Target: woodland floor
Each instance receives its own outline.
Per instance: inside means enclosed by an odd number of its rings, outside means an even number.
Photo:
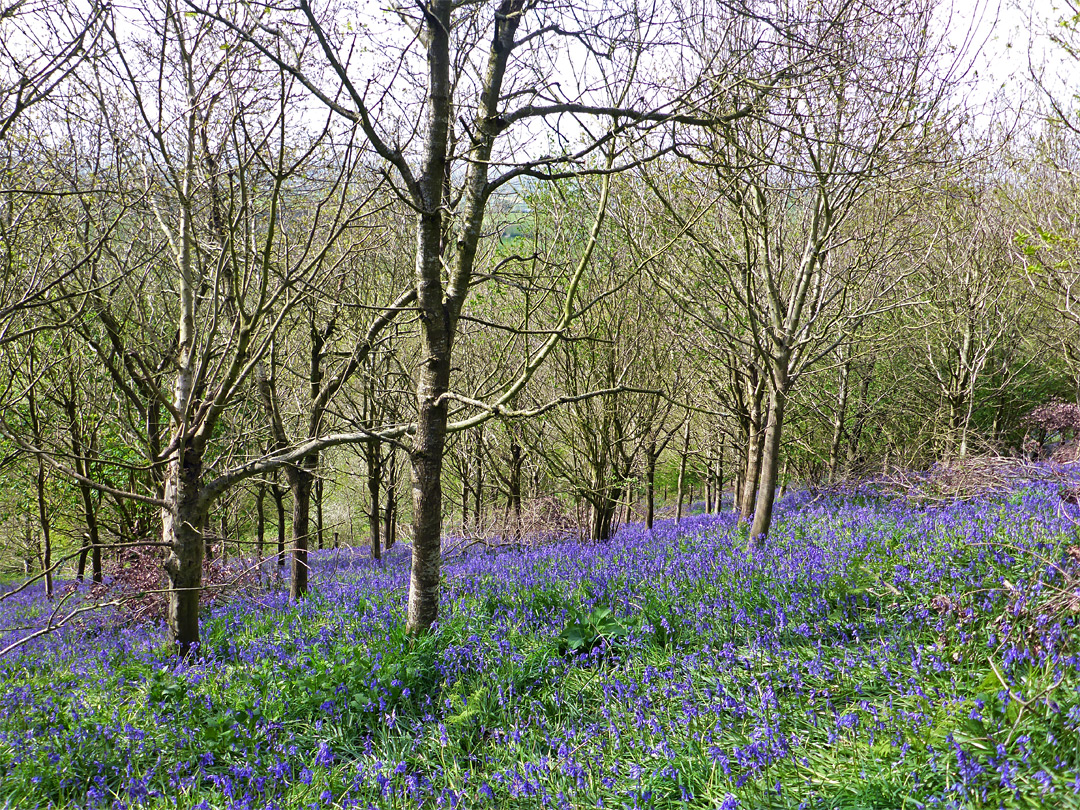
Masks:
[[[1080,535],[1075,507],[1063,506],[1054,485],[1034,484],[1008,494],[937,507],[918,506],[864,487],[834,494],[797,493],[781,502],[765,555],[749,560],[744,538],[728,515],[661,521],[652,533],[632,524],[605,544],[562,543],[528,551],[466,557],[446,565],[442,621],[435,632],[416,640],[403,633],[408,548],[396,548],[378,565],[358,550],[316,554],[311,598],[292,606],[280,586],[213,606],[204,618],[202,660],[188,665],[169,660],[160,626],[101,613],[0,658],[0,802],[11,806],[302,808],[515,808],[1080,807]],[[0,647],[49,609],[33,589],[0,603]]]

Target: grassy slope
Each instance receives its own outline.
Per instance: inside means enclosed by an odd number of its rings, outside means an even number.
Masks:
[[[753,564],[729,518],[696,517],[650,534],[632,526],[606,546],[567,544],[526,553],[467,559],[448,564],[443,621],[436,634],[413,640],[402,633],[407,561],[400,550],[381,568],[358,556],[320,557],[313,598],[292,607],[278,591],[216,609],[204,624],[206,660],[180,667],[162,655],[157,627],[113,628],[103,621],[42,642],[0,662],[0,799],[20,808],[47,804],[173,806],[241,807],[922,807],[1080,807],[1080,670],[1075,587],[1062,577],[1078,535],[1049,490],[1028,490],[1012,497],[925,511],[861,494],[814,501],[804,494],[783,504],[766,558]],[[13,627],[18,612],[11,608],[0,620]]]

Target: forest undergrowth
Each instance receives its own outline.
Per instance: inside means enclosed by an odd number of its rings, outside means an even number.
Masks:
[[[863,487],[825,495],[798,493],[782,501],[765,551],[757,560],[747,557],[745,536],[728,514],[659,522],[654,531],[627,525],[607,544],[565,542],[529,551],[468,556],[446,565],[441,620],[433,633],[416,639],[403,632],[409,549],[397,547],[379,564],[357,550],[313,554],[313,592],[298,605],[280,587],[211,606],[204,617],[201,659],[179,664],[162,649],[162,627],[100,612],[0,658],[0,803],[10,807],[389,808],[763,808],[1080,807],[1080,542],[1076,506],[1063,503],[1054,483],[1036,483],[1007,493],[943,505],[919,505]],[[0,603],[0,647],[46,610],[40,589]]]

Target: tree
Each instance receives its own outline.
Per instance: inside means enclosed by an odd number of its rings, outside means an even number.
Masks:
[[[295,457],[263,459],[253,467],[246,443],[219,440],[233,422],[242,422],[244,394],[290,313],[350,254],[338,239],[358,222],[368,201],[351,183],[361,163],[347,133],[298,125],[293,79],[271,73],[277,92],[269,92],[254,60],[247,59],[242,41],[205,18],[184,13],[167,1],[122,27],[114,16],[107,25],[114,48],[112,58],[74,75],[85,92],[70,103],[88,102],[86,114],[64,118],[87,128],[73,131],[69,143],[74,157],[64,178],[79,200],[101,201],[105,216],[88,206],[78,221],[88,235],[67,265],[55,261],[49,307],[68,316],[48,328],[73,331],[97,354],[126,406],[145,420],[146,469],[153,473],[145,486],[108,487],[48,456],[66,475],[95,488],[160,509],[162,542],[171,550],[165,565],[169,584],[168,627],[170,642],[185,656],[197,646],[205,528],[212,503],[244,479],[304,460],[310,449]],[[5,435],[24,450],[47,456],[5,422]],[[94,161],[81,162],[87,149]]]
[[[1011,217],[1014,223],[1016,260],[1023,263],[1028,286],[1041,311],[1049,317],[1032,319],[1036,334],[1045,348],[1063,360],[1072,378],[1073,397],[1080,404],[1080,305],[1077,301],[1077,292],[1080,288],[1080,231],[1077,226],[1077,202],[1080,150],[1080,133],[1061,122],[1048,121],[1027,149],[1018,156],[1019,178],[1010,189]]]
[[[766,382],[768,403],[754,516],[750,534],[753,546],[761,544],[771,524],[785,415],[794,386],[807,369],[833,350],[837,322],[859,316],[848,309],[849,293],[866,279],[873,267],[858,250],[840,250],[865,240],[852,215],[862,207],[879,206],[878,226],[902,209],[884,186],[925,159],[949,76],[935,77],[930,3],[907,4],[902,11],[882,9],[868,0],[823,3],[786,2],[739,33],[742,47],[768,62],[755,72],[774,75],[796,64],[749,115],[726,124],[685,154],[699,169],[688,201],[658,177],[651,186],[674,222],[685,231],[701,262],[690,277],[673,275],[670,263],[658,278],[680,278],[666,287],[687,311],[732,342],[743,344],[752,352]],[[761,39],[771,40],[768,48],[756,47]]]
[[[415,305],[420,327],[420,360],[417,371],[415,425],[410,427],[413,480],[413,553],[407,625],[413,631],[424,631],[436,621],[439,600],[443,462],[448,431],[469,428],[496,415],[503,415],[575,316],[574,294],[602,223],[607,199],[606,185],[599,202],[597,219],[566,290],[563,316],[513,381],[488,403],[471,403],[476,413],[451,423],[448,418],[449,403],[462,400],[451,388],[453,348],[463,310],[477,278],[476,267],[489,199],[497,189],[527,178],[546,180],[585,172],[608,173],[624,167],[620,143],[652,136],[650,151],[663,148],[659,139],[677,126],[710,123],[747,114],[740,106],[705,117],[684,111],[686,95],[673,85],[651,84],[645,105],[647,75],[642,54],[658,46],[676,18],[642,18],[637,7],[598,9],[543,5],[527,0],[505,0],[494,6],[428,0],[414,9],[396,6],[392,12],[408,33],[388,32],[386,51],[402,43],[387,78],[358,83],[347,57],[359,34],[338,36],[332,12],[318,12],[304,0],[293,14],[288,7],[272,5],[232,19],[204,6],[202,12],[234,28],[303,84],[331,110],[360,129],[400,193],[416,210]],[[572,90],[569,81],[554,82],[558,37],[580,48],[587,65],[581,86]],[[330,81],[323,83],[317,67],[284,56],[304,53],[295,40],[315,33]],[[529,135],[544,126],[555,136],[554,148],[537,158]],[[475,64],[480,30],[491,34],[483,65]],[[417,95],[390,91],[390,80],[396,88],[419,87]],[[412,129],[400,128],[402,117]]]
[[[976,405],[976,389],[994,355],[1010,336],[1022,329],[1026,308],[1017,295],[1023,288],[1013,273],[1014,263],[998,202],[975,178],[973,187],[950,183],[943,193],[931,216],[942,225],[922,271],[911,277],[923,299],[921,316],[925,319],[926,370],[938,387],[946,407],[945,454],[962,458],[968,454],[972,416]]]
[[[0,142],[10,133],[20,116],[53,94],[90,54],[95,53],[103,32],[106,5],[93,0],[88,3],[39,3],[11,2],[0,9]]]

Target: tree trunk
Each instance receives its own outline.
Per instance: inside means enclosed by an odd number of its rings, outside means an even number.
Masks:
[[[746,470],[747,452],[740,453],[736,452],[736,459],[737,467],[733,490],[733,511],[737,514],[741,514],[742,496],[743,487],[746,480]],[[737,442],[735,447],[736,451],[741,443]]]
[[[396,449],[391,446],[387,461],[387,469],[385,477],[387,484],[387,492],[383,524],[384,522],[385,539],[384,546],[387,550],[393,547],[396,541],[397,519],[397,465],[396,461],[397,455]]]
[[[743,476],[740,489],[741,497],[739,523],[748,522],[753,514],[757,500],[764,442],[763,419],[772,417],[763,413],[762,397],[759,395],[752,400],[747,443],[747,450]]]
[[[609,538],[616,536],[625,518],[625,504],[623,496],[623,490],[619,489],[616,494],[612,509],[612,517],[610,523]]]
[[[35,482],[37,510],[42,540],[42,570],[44,574],[46,598],[51,601],[53,597],[53,585],[51,535],[46,500],[46,472],[43,458],[38,455]],[[29,352],[29,372],[32,383],[27,392],[27,400],[31,421],[34,440],[39,447],[43,446],[41,426],[37,405],[35,370],[34,363],[35,355],[32,343]]]
[[[271,487],[271,496],[275,503],[276,511],[277,546],[277,564],[279,568],[284,568],[286,561],[286,546],[285,513],[284,501],[286,489],[274,483]]]
[[[600,493],[595,501],[590,501],[589,507],[590,517],[589,531],[591,540],[598,541],[605,541],[611,538],[613,519],[616,511],[620,505],[622,494],[621,488],[616,488],[605,493]]]
[[[90,550],[90,544],[89,535],[84,532],[83,540],[78,557],[76,579],[79,582],[83,582],[85,577],[85,571],[88,554]]]
[[[409,632],[424,632],[438,619],[441,567],[441,477],[446,421],[446,403],[436,404],[439,395],[446,390],[449,380],[449,352],[444,352],[439,360],[437,352],[424,352],[433,359],[421,369],[420,410],[414,447],[411,454],[413,473],[413,543],[407,625]]]
[[[292,532],[293,536],[292,565],[290,576],[290,599],[295,601],[303,598],[308,588],[309,571],[308,558],[310,527],[310,512],[311,494],[314,476],[310,469],[316,462],[309,456],[302,459],[299,465],[287,468],[287,472],[293,497]]]
[[[970,427],[975,399],[974,392],[970,392],[970,394],[967,398],[967,403],[965,412],[963,418],[963,422],[961,432],[961,438],[959,450],[959,457],[962,459],[967,457]]]
[[[442,474],[448,407],[443,397],[449,386],[454,331],[470,282],[489,192],[487,174],[493,145],[500,131],[499,115],[503,76],[525,4],[505,2],[495,16],[495,30],[481,91],[461,200],[462,216],[454,240],[446,239],[453,252],[452,262],[443,252],[443,212],[447,202],[444,198],[452,104],[450,33],[453,0],[432,0],[425,4],[423,24],[427,50],[428,92],[422,160],[413,196],[418,215],[416,263],[417,306],[420,330],[420,360],[417,384],[417,424],[411,456],[413,471],[413,539],[407,623],[408,632],[424,632],[438,617],[441,565]],[[452,267],[444,294],[443,269],[448,263]]]
[[[321,476],[315,479],[313,486],[313,498],[315,506],[315,532],[317,540],[317,549],[322,550],[324,546],[323,505],[324,482]]]
[[[97,516],[93,489],[87,482],[77,482],[86,530],[84,549],[80,556],[80,581],[85,570],[86,550],[90,551],[92,562],[92,582],[102,583],[102,563]],[[89,454],[94,440],[85,441],[79,426],[77,408],[75,400],[75,381],[71,377],[71,396],[65,398],[65,408],[69,422],[69,429],[76,473],[89,480],[91,471],[89,460]]]
[[[713,501],[713,465],[711,451],[706,457],[704,471],[704,480],[703,484],[705,504],[705,514],[711,514]]]
[[[851,364],[850,360],[845,360],[840,367],[838,385],[837,401],[833,419],[827,475],[829,483],[834,483],[837,479],[841,446],[843,439],[849,391],[850,369]]]
[[[949,410],[948,418],[949,422],[948,455],[953,456],[963,456],[963,451],[967,449],[963,446],[964,418],[966,407],[965,391],[954,391],[947,394],[947,399]]]
[[[715,495],[714,514],[720,514],[723,506],[724,462],[724,456],[726,448],[726,437],[722,437],[716,461],[714,495]]]
[[[756,507],[753,521],[750,531],[751,545],[754,550],[760,549],[771,526],[773,509],[779,472],[779,459],[782,431],[787,395],[784,390],[774,390],[770,399],[769,416],[762,453],[762,460]]]
[[[264,503],[266,488],[264,484],[259,484],[256,489],[256,496],[255,500],[256,512],[256,524],[255,526],[257,558],[261,566],[263,559],[265,539],[265,522]]]
[[[371,557],[376,560],[381,559],[381,536],[380,531],[381,515],[379,503],[379,499],[381,480],[381,454],[380,443],[376,441],[369,441],[365,447],[365,452],[367,464],[367,479],[370,501],[368,514],[371,550]]]
[[[205,523],[206,507],[200,498],[201,457],[183,446],[169,463],[166,473],[164,498],[167,504],[162,509],[163,539],[170,547],[164,566],[168,579],[169,594],[167,610],[168,642],[183,658],[192,655],[199,642],[199,610],[201,593],[204,540],[201,530]]]
[[[412,633],[425,632],[437,620],[440,594],[441,557],[442,476],[447,420],[447,403],[440,398],[449,388],[452,338],[442,294],[441,225],[441,196],[444,165],[439,165],[438,189],[429,189],[430,203],[419,216],[417,262],[418,303],[421,328],[421,361],[417,389],[418,414],[415,439],[410,456],[413,473],[413,539],[407,622],[407,630]],[[449,102],[447,32],[431,28],[433,41],[428,49],[433,78],[429,108],[433,117],[441,116],[444,120],[430,124],[444,129],[444,136],[435,148],[444,151]],[[428,155],[425,162],[437,161],[444,164],[445,152],[440,155]],[[478,495],[476,519],[480,520]]]
[[[678,525],[681,521],[683,511],[684,491],[685,478],[687,468],[690,434],[689,418],[687,420],[684,426],[684,441],[681,455],[679,471],[677,482],[677,501],[676,524]]]
[[[42,534],[43,560],[43,569],[45,576],[46,599],[52,600],[54,589],[54,579],[52,569],[51,529],[47,511],[45,495],[45,485],[46,479],[43,460],[39,457],[38,462],[37,487],[37,494],[38,516]]]
[[[34,536],[32,526],[33,520],[31,512],[27,512],[26,517],[24,546],[25,544],[26,562],[23,569],[28,576],[32,570],[32,561],[36,558],[40,564],[41,559],[40,550]]]
[[[474,461],[475,465],[475,484],[473,488],[474,502],[474,514],[476,525],[478,531],[482,530],[483,510],[483,435],[482,428],[477,428],[474,435],[476,440]]]
[[[508,504],[514,516],[514,540],[520,540],[522,532],[522,508],[521,475],[524,458],[522,449],[515,439],[511,439],[510,450],[510,467],[508,479]]]
[[[646,468],[645,472],[646,496],[646,528],[650,530],[653,528],[655,512],[655,467],[658,453],[657,452],[655,439],[649,443],[646,453]]]
[[[200,526],[199,530],[204,539],[205,547],[205,559],[211,562],[214,558],[213,537],[208,530],[205,518],[209,515],[204,517],[204,522]]]
[[[858,404],[853,426],[849,433],[847,452],[846,469],[849,474],[862,464],[858,451],[859,442],[870,413],[869,390],[872,379],[872,370],[861,379],[859,390]]]
[[[200,496],[204,446],[196,443],[188,432],[190,426],[174,418],[171,428],[173,450],[168,461],[164,485],[162,515],[162,536],[170,551],[163,565],[168,578],[169,594],[167,611],[168,641],[182,657],[191,657],[199,642],[198,615],[201,595],[204,542],[202,531],[206,520],[208,505]],[[197,288],[192,192],[195,181],[195,129],[198,113],[193,105],[187,114],[185,162],[179,224],[179,251],[175,257],[178,274],[176,279],[179,303],[175,375],[172,404],[175,414],[194,413],[193,403],[197,396],[197,368],[199,364],[195,315]]]
[[[467,452],[466,452],[462,467],[461,485],[462,529],[463,535],[467,532],[469,523],[468,518],[471,495],[471,488],[470,475]]]

